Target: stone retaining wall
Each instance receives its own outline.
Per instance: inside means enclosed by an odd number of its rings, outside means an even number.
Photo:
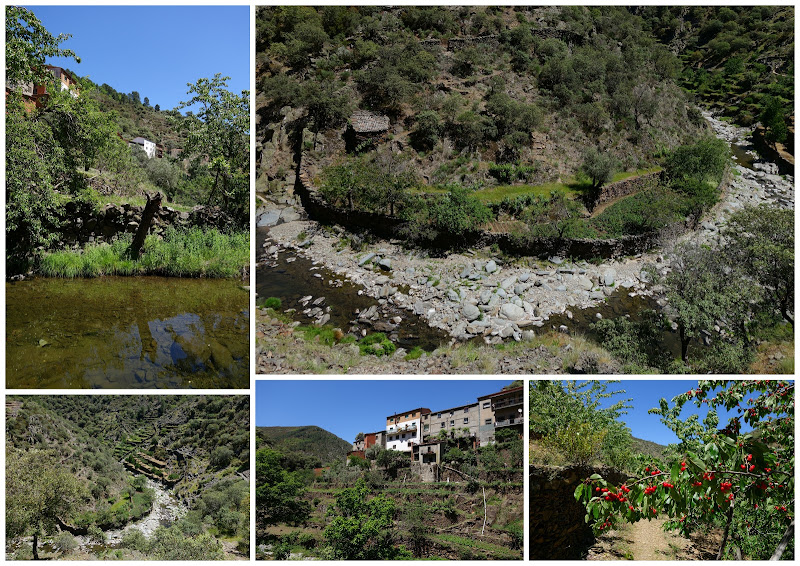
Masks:
[[[126,233],[135,233],[141,221],[144,206],[107,204],[98,210],[91,204],[72,201],[67,204],[61,219],[62,226],[57,230],[62,242],[68,245],[80,245],[89,242],[109,241],[119,234]],[[198,227],[223,229],[231,224],[231,218],[218,207],[197,206],[188,212],[180,212],[167,206],[162,206],[154,218],[150,233],[162,235],[169,226],[180,228]]]
[[[595,204],[600,205],[622,197],[628,196],[649,188],[653,188],[663,181],[664,174],[662,170],[657,172],[649,173],[608,184],[601,188],[600,194]]]
[[[553,467],[537,467],[531,466],[529,474],[530,481],[529,510],[529,559],[534,560],[543,560],[562,559],[577,560],[582,558],[595,541],[591,528],[585,521],[586,508],[575,500],[574,491],[581,482],[595,473],[599,473],[607,480],[614,483],[620,483],[628,479],[627,475],[608,469],[598,469],[585,466],[576,466],[563,468]]]
[[[480,45],[495,47],[499,44],[499,36],[495,34],[489,35],[469,37],[451,38],[447,40],[447,51],[455,51],[469,47]]]
[[[611,258],[642,253],[659,246],[665,239],[675,237],[691,227],[681,222],[656,232],[602,240],[595,239],[537,238],[521,241],[510,234],[499,234],[482,231],[466,234],[444,234],[432,243],[430,247],[444,249],[452,247],[498,245],[505,253],[545,258],[555,256],[580,259]],[[330,205],[319,193],[312,183],[311,165],[301,157],[295,190],[300,196],[309,217],[323,223],[337,223],[350,229],[367,230],[385,239],[397,238],[408,222],[385,214],[360,211],[350,211]],[[604,188],[601,198],[603,202],[631,194],[656,182],[662,174],[658,172],[620,181]]]

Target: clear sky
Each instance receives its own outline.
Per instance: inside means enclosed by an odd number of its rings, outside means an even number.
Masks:
[[[499,391],[513,380],[395,380],[391,379],[371,380],[256,380],[256,426],[297,426],[316,425],[349,442],[353,441],[359,432],[373,432],[385,429],[385,417],[402,411],[423,407],[436,411],[476,402],[478,397]]]
[[[70,58],[51,58],[47,63],[71,69],[82,77],[87,76],[98,85],[106,83],[119,92],[127,93],[139,91],[142,102],[147,96],[152,107],[158,103],[163,110],[175,108],[181,101],[187,100],[187,83],[194,83],[200,78],[211,78],[217,73],[231,77],[227,89],[237,94],[250,88],[250,35],[249,6],[28,6],[52,35],[71,34],[71,38],[60,45],[73,50],[81,59],[80,65]]]
[[[633,398],[629,404],[634,408],[628,410],[628,414],[624,415],[619,419],[627,424],[635,437],[665,445],[678,442],[677,436],[662,423],[658,415],[648,415],[649,409],[658,407],[659,401],[662,397],[670,401],[674,397],[689,390],[697,388],[697,380],[678,380],[657,378],[645,380],[622,380],[609,386],[609,391],[625,390],[627,394],[615,396],[603,405],[608,406],[620,399]],[[704,418],[708,411],[705,405],[698,409],[693,403],[686,403],[682,413],[683,418],[687,417],[692,414],[700,414],[700,421]],[[729,417],[737,415],[735,411],[729,413],[723,409],[717,409],[721,427],[727,424]],[[751,429],[742,421],[742,430],[747,431]]]

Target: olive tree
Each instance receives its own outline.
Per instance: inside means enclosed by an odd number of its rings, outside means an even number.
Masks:
[[[32,535],[33,558],[39,560],[38,549],[39,537],[56,532],[60,520],[68,517],[78,506],[82,499],[86,495],[84,486],[52,453],[36,449],[25,451],[11,449],[7,452],[6,463],[6,535],[10,538]]]

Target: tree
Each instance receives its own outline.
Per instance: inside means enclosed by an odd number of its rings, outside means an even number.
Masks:
[[[594,148],[590,148],[584,153],[583,162],[580,169],[591,181],[591,192],[590,199],[592,208],[598,197],[600,189],[603,185],[612,179],[619,166],[618,160],[607,152],[601,152]]]
[[[187,138],[183,149],[186,156],[198,163],[208,159],[207,169],[211,177],[211,187],[206,197],[206,205],[218,204],[231,216],[238,227],[244,227],[249,219],[249,93],[245,91],[238,95],[226,90],[228,78],[217,73],[212,79],[201,78],[194,84],[188,83],[190,99],[179,104],[178,109],[199,106],[199,110],[184,119],[172,119],[185,127]]]
[[[728,545],[733,535],[744,536],[732,531],[737,510],[745,511],[754,523],[757,516],[766,516],[771,524],[780,526],[780,530],[754,535],[761,538],[770,537],[773,547],[766,555],[748,555],[752,559],[781,558],[785,541],[793,538],[794,522],[792,507],[794,496],[794,382],[772,380],[730,380],[712,381],[700,380],[698,386],[670,400],[660,399],[659,407],[650,410],[679,437],[679,443],[673,446],[676,457],[663,464],[654,462],[639,470],[635,477],[618,486],[608,483],[597,473],[576,488],[575,498],[587,507],[587,522],[592,522],[595,534],[611,529],[620,521],[631,523],[664,515],[670,518],[665,528],[678,530],[685,536],[722,518],[725,526],[717,558],[736,554]],[[697,407],[708,406],[708,413],[701,423],[697,414],[681,419],[684,406],[692,403]],[[734,413],[724,428],[720,428],[717,410],[721,406]],[[750,432],[742,432],[743,423],[753,428]]]
[[[337,496],[336,503],[329,509],[328,516],[332,518],[324,531],[324,536],[330,548],[333,560],[390,560],[405,557],[408,553],[394,547],[394,517],[396,510],[395,501],[381,494],[368,500],[369,491],[363,478],[360,478],[354,487],[345,489]]]
[[[262,448],[256,452],[256,503],[259,522],[268,525],[280,523],[287,523],[296,524],[306,520],[310,513],[311,508],[309,503],[301,499],[305,490],[305,486],[297,473],[288,471],[283,467],[281,454],[269,448]]]
[[[160,106],[159,104],[155,104],[154,109],[156,112],[160,112],[161,108],[160,110]]]
[[[745,325],[751,310],[751,303],[758,297],[759,291],[753,282],[744,278],[739,267],[725,263],[720,252],[688,241],[678,246],[671,263],[671,270],[663,282],[667,290],[666,294],[681,341],[681,359],[687,363],[690,341],[712,330],[717,321],[727,321],[729,330],[733,333],[739,332],[746,337]]]
[[[313,121],[315,134],[324,129],[337,128],[346,122],[351,113],[352,105],[352,95],[348,88],[343,88],[334,81],[326,81],[307,80],[300,87],[299,102],[306,107],[308,116]]]
[[[631,438],[630,431],[618,420],[631,406],[627,403],[632,399],[621,399],[606,407],[602,407],[606,400],[625,394],[625,390],[608,391],[608,386],[616,381],[588,381],[584,382],[543,380],[530,383],[529,406],[530,412],[529,427],[532,438],[542,438],[546,445],[551,445],[563,453],[567,458],[576,462],[586,463],[602,455],[607,462],[618,467],[624,467],[630,455]]]
[[[150,106],[150,102],[148,97],[145,97],[143,101],[143,104],[144,106],[149,108]]]
[[[414,128],[410,135],[413,145],[419,149],[430,150],[436,145],[443,131],[443,125],[439,113],[433,110],[425,110],[416,115]]]
[[[5,9],[6,17],[6,40],[5,49],[6,83],[18,87],[26,83],[45,84],[55,84],[55,78],[45,67],[47,57],[70,57],[80,64],[80,59],[72,50],[60,48],[60,44],[70,38],[70,34],[61,34],[55,37],[47,30],[28,8],[8,5]],[[15,94],[19,91],[15,88],[10,91]]]
[[[678,187],[688,181],[694,180],[702,183],[709,182],[718,185],[730,160],[729,148],[726,142],[717,138],[709,136],[700,140],[694,144],[680,146],[676,148],[667,156],[664,167],[666,173],[672,185]]]
[[[766,129],[766,137],[768,141],[773,142],[783,143],[786,139],[788,135],[788,129],[786,125],[785,111],[783,105],[778,98],[771,95],[766,95],[762,100],[763,109],[759,117],[762,124]]]
[[[725,241],[724,252],[729,258],[729,264],[740,266],[748,276],[760,284],[766,299],[770,302],[770,306],[778,310],[783,318],[793,326],[794,296],[794,215],[792,210],[765,205],[749,207],[740,210],[731,215],[724,230]]]
[[[85,495],[85,488],[63,465],[52,453],[35,449],[24,451],[9,449],[6,460],[6,533],[8,537],[15,537],[32,535],[33,557],[38,560],[38,540],[40,536],[56,532],[59,520],[69,517]]]

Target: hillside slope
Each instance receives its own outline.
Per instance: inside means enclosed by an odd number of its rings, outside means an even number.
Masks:
[[[351,449],[352,444],[317,426],[285,427],[256,427],[257,443],[264,444],[284,454],[299,453],[318,459],[324,464],[328,464],[335,460],[342,460]]]

